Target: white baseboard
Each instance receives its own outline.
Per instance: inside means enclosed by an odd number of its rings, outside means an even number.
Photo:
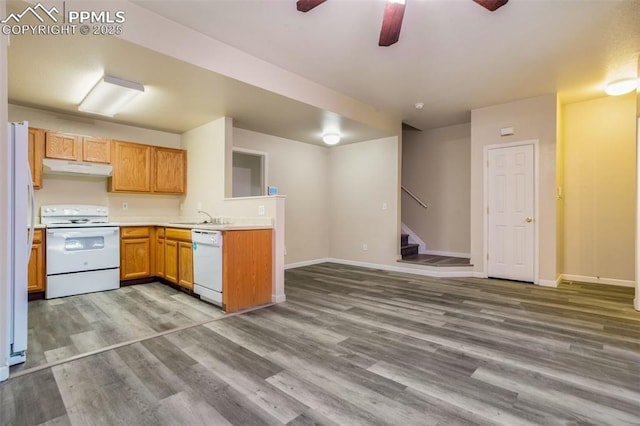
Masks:
[[[301,267],[314,265],[316,264],[325,263],[331,261],[329,258],[322,258],[318,259],[315,259],[304,261],[294,263],[286,264],[284,267],[285,270],[290,269]]]
[[[424,276],[444,278],[449,277],[453,278],[468,277],[472,277],[473,272],[468,270],[451,271],[449,267],[445,272],[442,268],[432,267],[434,269],[425,269],[429,267],[416,267],[414,268],[364,262],[334,258],[330,258],[325,261],[346,265],[362,267],[374,269],[378,269],[388,271],[405,273]]]
[[[555,280],[545,280],[539,279],[537,283],[537,285],[547,287],[557,288],[559,283],[560,279],[553,281]]]
[[[481,278],[485,279],[488,278],[487,274],[483,272],[475,272],[474,270],[473,275],[473,277],[476,278]]]
[[[9,376],[9,367],[7,366],[2,366],[4,367],[0,367],[0,382],[7,380]]]
[[[470,253],[449,252],[445,251],[427,250],[426,250],[424,254],[442,256],[456,257],[463,258],[470,258]]]
[[[426,247],[426,243],[404,223],[401,223],[401,233],[408,234],[410,243],[419,244],[418,251],[421,254],[426,254],[427,252]]]
[[[634,308],[636,311],[640,311],[640,297],[635,297],[634,300]],[[638,290],[636,290],[636,294],[638,294]]]
[[[282,294],[284,295],[272,295],[272,302],[275,303],[281,303],[286,301],[286,295]]]
[[[625,280],[606,278],[602,278],[587,276],[576,275],[566,274],[561,274],[561,280],[568,281],[572,281],[588,283],[603,284],[619,286],[628,287],[635,287],[635,282],[631,280]]]

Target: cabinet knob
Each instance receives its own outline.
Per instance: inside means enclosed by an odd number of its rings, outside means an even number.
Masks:
[[[533,222],[533,218],[529,216],[530,217],[528,217],[524,220],[528,223],[529,223]]]

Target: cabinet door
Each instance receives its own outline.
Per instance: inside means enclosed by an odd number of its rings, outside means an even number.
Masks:
[[[153,191],[163,193],[184,193],[186,189],[186,152],[182,150],[167,148],[154,147],[154,168]]]
[[[28,265],[28,275],[27,284],[28,292],[41,292],[45,291],[45,285],[46,279],[45,274],[45,261],[44,257],[45,253],[43,237],[44,233],[40,228],[34,231],[34,240]]]
[[[43,129],[29,128],[28,133],[28,158],[31,171],[34,189],[40,189],[42,186],[42,174],[43,166],[42,162],[44,154],[44,145],[45,133]]]
[[[88,137],[82,137],[82,161],[89,162],[111,164],[111,157],[110,140],[108,139]]]
[[[226,312],[231,312],[271,302],[272,286],[272,229],[260,230],[224,231],[223,236],[223,302]]]
[[[163,278],[165,277],[165,242],[164,238],[156,238],[156,259],[155,263],[156,267],[155,272],[155,276]]]
[[[151,192],[151,146],[117,141],[112,141],[112,154],[113,171],[112,176],[109,181],[109,190],[116,192]]]
[[[45,137],[45,157],[48,158],[75,161],[80,160],[80,149],[79,138],[74,135],[52,132],[46,132]]]
[[[193,289],[193,251],[191,242],[180,241],[178,244],[179,268],[178,272],[179,276],[178,284],[183,287],[190,289]]]
[[[150,259],[150,238],[132,238],[121,240],[121,265],[120,278],[123,280],[139,278],[145,278],[151,276]]]
[[[165,244],[165,267],[164,276],[166,280],[176,284],[178,283],[178,270],[179,266],[178,259],[178,241],[173,240],[165,239],[164,246]]]

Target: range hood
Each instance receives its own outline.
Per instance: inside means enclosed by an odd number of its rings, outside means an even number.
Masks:
[[[88,163],[81,162],[50,159],[43,159],[43,173],[52,174],[64,174],[90,176],[94,176],[107,177],[112,175],[112,166],[108,164]]]

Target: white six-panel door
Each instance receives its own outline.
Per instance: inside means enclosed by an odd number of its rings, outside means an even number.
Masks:
[[[521,281],[534,282],[535,246],[535,207],[534,144],[488,149],[488,186],[487,190],[488,202],[488,245],[487,276],[492,277],[509,279]]]

